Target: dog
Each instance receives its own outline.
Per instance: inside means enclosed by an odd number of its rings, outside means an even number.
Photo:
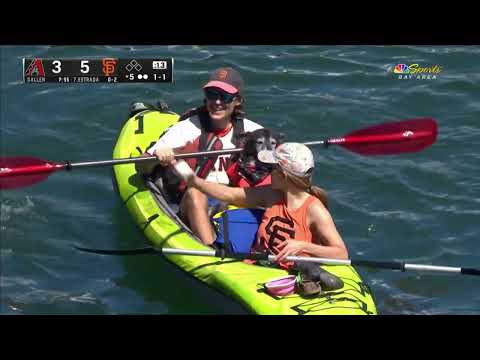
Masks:
[[[270,175],[273,169],[273,165],[260,162],[257,157],[258,153],[263,150],[273,150],[279,145],[285,141],[285,137],[283,134],[277,133],[269,129],[264,128],[241,134],[234,141],[236,142],[237,146],[243,148],[242,152],[231,157],[231,163],[237,166],[234,171],[248,182],[249,186],[253,186],[259,183],[269,175]],[[239,179],[235,179],[235,173],[231,178],[233,185],[238,185]]]

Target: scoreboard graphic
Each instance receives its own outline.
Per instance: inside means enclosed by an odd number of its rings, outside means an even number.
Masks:
[[[164,82],[171,83],[173,80],[173,58],[142,59],[136,58],[122,59],[112,58],[90,59],[54,59],[32,58],[23,58],[23,65],[24,83],[66,83],[70,84],[75,83],[151,83]]]

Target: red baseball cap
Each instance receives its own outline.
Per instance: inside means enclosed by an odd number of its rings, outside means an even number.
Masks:
[[[221,89],[228,93],[233,94],[237,93],[242,91],[243,85],[243,80],[238,72],[232,68],[220,68],[215,70],[210,77],[209,82],[202,88],[216,87]]]

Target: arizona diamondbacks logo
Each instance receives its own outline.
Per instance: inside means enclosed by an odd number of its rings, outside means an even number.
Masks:
[[[33,59],[31,63],[30,63],[25,71],[25,76],[30,77],[44,77],[45,73],[42,60],[40,59]]]

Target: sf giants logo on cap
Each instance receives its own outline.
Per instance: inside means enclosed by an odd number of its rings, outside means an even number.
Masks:
[[[224,69],[222,69],[217,72],[217,79],[221,81],[222,81],[226,80],[228,73],[228,71]]]

